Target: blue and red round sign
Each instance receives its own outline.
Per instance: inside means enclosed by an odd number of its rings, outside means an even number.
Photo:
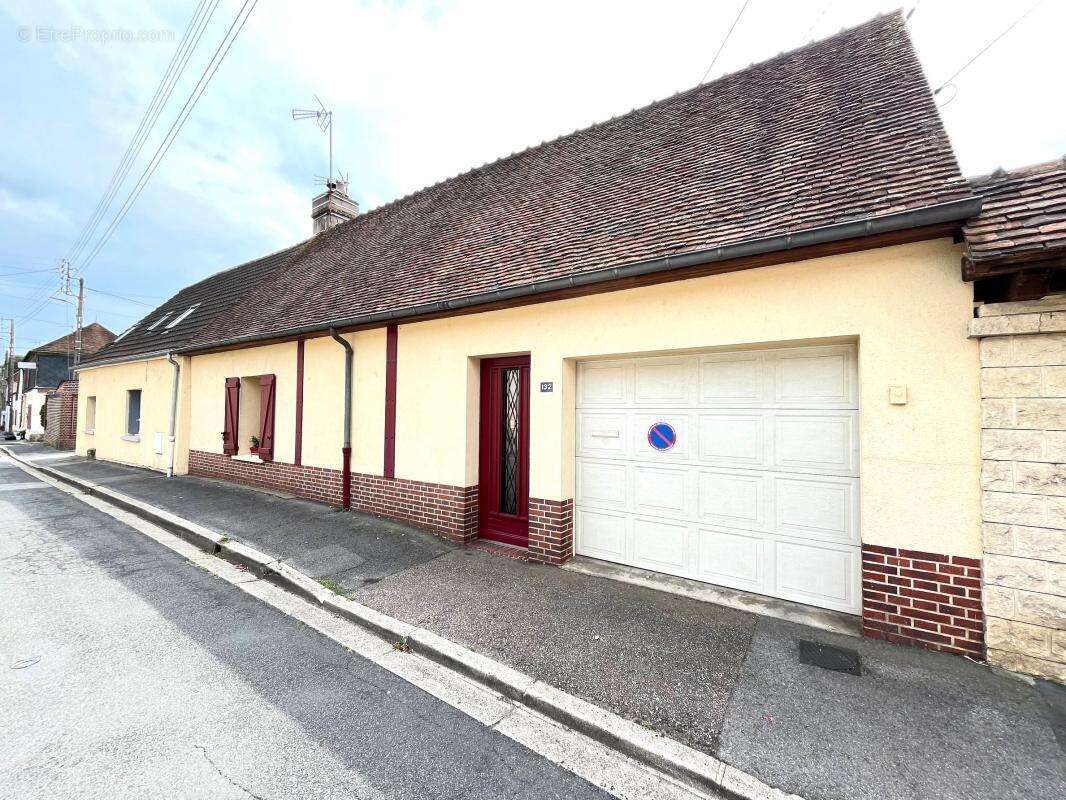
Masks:
[[[660,421],[649,427],[647,437],[649,445],[656,450],[661,451],[667,451],[674,447],[678,438],[675,429],[668,423]]]

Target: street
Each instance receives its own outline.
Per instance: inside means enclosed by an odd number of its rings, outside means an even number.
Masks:
[[[3,458],[0,471],[0,798],[182,797],[199,798],[585,798],[608,796],[587,782],[220,579],[118,521],[33,478]]]

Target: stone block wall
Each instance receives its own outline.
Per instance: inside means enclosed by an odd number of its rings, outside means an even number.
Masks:
[[[984,594],[988,661],[1014,670],[1066,682],[1066,296],[1056,296],[1037,301],[983,305],[971,326],[971,335],[980,339],[982,407]]]

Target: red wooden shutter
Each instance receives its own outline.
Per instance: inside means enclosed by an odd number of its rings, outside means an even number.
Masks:
[[[223,453],[230,456],[236,455],[238,448],[237,438],[239,427],[240,390],[240,378],[227,378],[225,384],[225,409],[223,439]]]
[[[274,435],[275,403],[275,388],[276,380],[275,375],[265,375],[260,377],[261,391],[261,418],[259,456],[263,461],[273,461]]]

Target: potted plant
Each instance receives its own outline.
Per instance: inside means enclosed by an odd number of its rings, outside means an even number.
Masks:
[[[254,455],[258,454],[260,444],[260,440],[255,436],[251,436],[250,441],[250,453]]]

